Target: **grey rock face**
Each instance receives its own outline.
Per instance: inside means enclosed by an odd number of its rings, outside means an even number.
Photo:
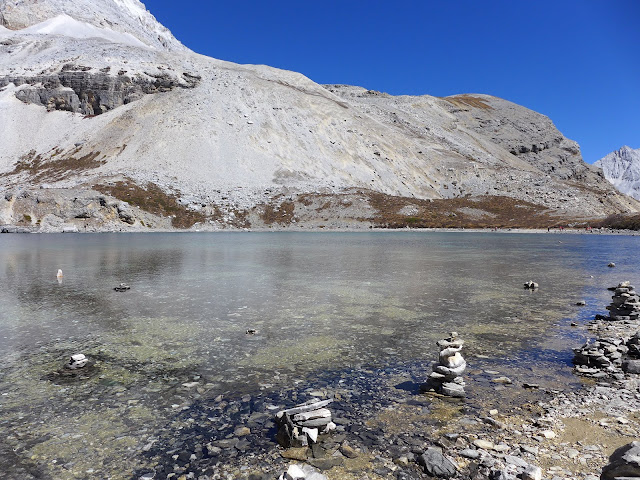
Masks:
[[[603,480],[612,480],[618,477],[640,477],[640,441],[635,441],[614,451],[609,460],[609,464],[604,467],[600,479]]]
[[[200,76],[184,73],[182,79],[169,75],[140,75],[133,77],[126,75],[112,75],[105,72],[91,73],[78,66],[66,64],[59,74],[39,75],[31,77],[13,76],[0,77],[0,88],[12,83],[18,86],[26,86],[16,91],[16,97],[23,102],[45,106],[49,110],[61,110],[88,115],[97,115],[139,99],[142,95],[169,91],[177,87],[192,88],[199,84]]]

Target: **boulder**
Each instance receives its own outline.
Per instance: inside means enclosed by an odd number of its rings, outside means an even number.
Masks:
[[[452,478],[457,472],[457,467],[438,450],[438,449],[430,447],[423,454],[418,457],[418,462],[423,468],[425,473],[433,477],[444,478]]]
[[[600,478],[602,480],[613,480],[618,477],[640,477],[640,441],[634,441],[615,450],[609,459],[609,463],[603,469]]]

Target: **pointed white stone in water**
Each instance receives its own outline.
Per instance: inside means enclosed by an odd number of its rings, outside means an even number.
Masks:
[[[304,480],[305,476],[304,472],[299,466],[294,464],[294,465],[289,466],[284,478],[288,480]]]
[[[317,428],[312,428],[302,427],[302,432],[307,434],[308,437],[311,442],[316,443],[317,441],[318,435],[319,433]]]
[[[322,431],[323,434],[325,434],[335,430],[337,426],[335,423],[331,422],[329,422]]]

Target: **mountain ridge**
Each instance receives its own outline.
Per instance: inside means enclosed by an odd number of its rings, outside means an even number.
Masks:
[[[0,112],[0,184],[6,193],[0,204],[0,223],[24,225],[44,231],[59,231],[62,224],[88,230],[168,227],[173,223],[198,229],[315,226],[357,227],[394,225],[427,226],[435,223],[492,226],[498,221],[515,227],[524,208],[531,212],[529,224],[538,226],[640,210],[640,203],[616,192],[597,169],[583,162],[578,144],[562,135],[548,117],[497,97],[470,93],[442,98],[428,96],[393,96],[360,87],[317,84],[303,75],[262,65],[240,65],[209,58],[183,48],[139,46],[102,38],[28,32],[24,30],[0,31]],[[99,0],[96,11],[117,13],[112,25],[120,25],[119,33],[145,37],[146,27],[137,23],[124,29],[119,0]],[[95,20],[87,25],[99,28],[101,14],[89,15],[91,2],[81,1],[82,14]],[[145,201],[143,191],[149,192],[166,207],[155,209]],[[60,208],[49,208],[49,193],[58,191]],[[40,0],[31,3],[51,9],[61,0]],[[0,0],[4,21],[17,17],[5,14],[12,1]],[[495,196],[522,206],[514,212]],[[170,219],[183,215],[195,221],[190,225]],[[476,209],[478,202],[505,212]],[[80,199],[81,206],[67,205],[66,197]],[[18,126],[31,125],[30,132]]]

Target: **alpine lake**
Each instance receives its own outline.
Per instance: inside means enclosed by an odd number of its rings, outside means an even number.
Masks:
[[[287,461],[279,457],[272,417],[279,410],[310,399],[332,398],[339,417],[357,416],[368,422],[340,422],[342,435],[355,434],[384,415],[394,417],[390,430],[403,431],[402,406],[415,405],[422,421],[436,429],[462,409],[466,412],[536,401],[546,390],[580,388],[581,380],[572,374],[572,347],[580,346],[588,334],[583,325],[605,309],[611,294],[605,288],[626,280],[640,284],[640,237],[619,235],[385,231],[381,232],[277,232],[14,235],[0,235],[0,477],[10,479],[124,479],[155,478],[200,478],[197,464],[208,465],[207,478],[248,478],[273,466],[272,479]],[[432,406],[436,400],[418,392],[439,352],[435,342],[455,330],[465,342],[467,397],[450,408]],[[71,354],[85,353],[90,363],[78,371],[63,368]],[[514,385],[495,385],[490,371],[509,377]],[[522,288],[529,279],[541,285],[535,292]],[[523,390],[523,382],[540,384],[540,390]],[[113,291],[123,281],[132,288],[124,292]]]

